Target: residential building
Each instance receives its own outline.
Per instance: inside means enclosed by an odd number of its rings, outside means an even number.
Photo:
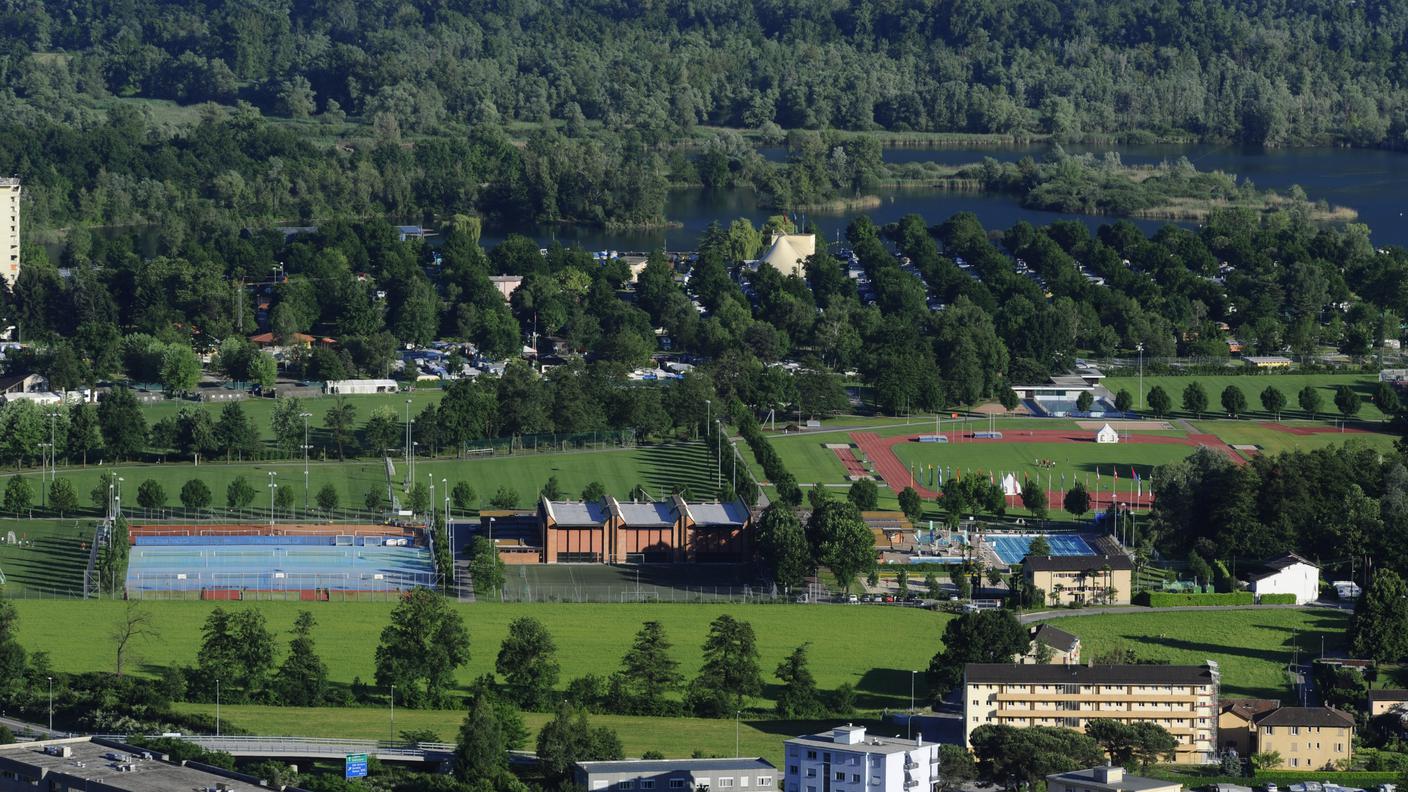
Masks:
[[[496,275],[488,277],[491,283],[501,295],[505,301],[509,300],[513,292],[517,290],[521,285],[524,279],[521,275]]]
[[[926,743],[921,739],[868,736],[865,727],[849,725],[836,727],[829,732],[793,738],[785,741],[785,792],[932,792],[938,777],[939,746],[935,743]]]
[[[1408,690],[1398,689],[1378,689],[1369,691],[1367,695],[1368,710],[1367,714],[1370,719],[1392,713],[1400,715],[1408,714]]]
[[[579,788],[593,792],[608,790],[612,792],[690,792],[702,788],[718,792],[776,792],[778,771],[771,763],[761,758],[738,757],[734,758],[601,761],[576,762],[573,767],[574,782]]]
[[[1031,639],[1028,651],[1024,654],[1017,656],[1014,662],[1026,664],[1040,664],[1071,665],[1080,663],[1080,649],[1081,645],[1079,637],[1044,623],[1030,628]]]
[[[623,502],[609,496],[598,502],[556,501],[541,498],[537,514],[544,563],[655,563],[708,562],[743,563],[751,558],[752,513],[742,501],[689,503],[678,495],[662,501]]]
[[[393,393],[399,392],[400,388],[399,384],[396,380],[388,379],[359,379],[357,380],[339,380],[325,382],[323,389],[325,394],[332,395],[359,395]]]
[[[1246,757],[1255,752],[1256,740],[1256,719],[1280,707],[1280,701],[1259,699],[1238,699],[1219,702],[1218,734],[1219,748],[1223,751],[1234,751],[1238,756]]]
[[[1129,604],[1132,595],[1133,561],[1123,553],[1083,556],[1027,556],[1023,562],[1023,575],[1028,586],[1045,592],[1046,604],[1056,606],[1071,604]]]
[[[203,764],[170,762],[167,755],[103,738],[79,737],[0,745],[0,792],[141,792],[190,792],[194,790],[220,790],[224,792],[270,792],[257,778]],[[285,787],[286,792],[299,792],[296,787]]]
[[[49,391],[50,387],[48,379],[42,375],[33,373],[0,377],[0,394],[31,393],[44,393]]]
[[[1047,775],[1047,792],[1181,792],[1183,788],[1180,783],[1126,774],[1124,767],[1110,766],[1099,767]]]
[[[0,275],[12,289],[18,278],[21,263],[21,181],[17,178],[0,178],[0,257]]]
[[[1293,553],[1288,553],[1279,557],[1271,559],[1262,564],[1267,570],[1251,577],[1251,590],[1259,598],[1266,594],[1294,594],[1296,604],[1305,604],[1316,601],[1319,597],[1319,567],[1307,560]]]
[[[1347,713],[1328,707],[1281,707],[1258,718],[1256,754],[1279,754],[1281,761],[1274,769],[1309,770],[1336,769],[1337,763],[1351,759],[1354,730],[1354,718]]]
[[[1017,727],[1044,726],[1071,728],[1082,732],[1090,722],[1110,718],[1126,723],[1149,722],[1165,728],[1178,740],[1175,761],[1182,763],[1203,763],[1213,761],[1217,751],[1216,735],[1219,670],[1215,662],[1199,666],[1145,665],[1102,665],[968,664],[965,668],[964,691],[964,744],[970,747],[972,731],[985,724],[999,724]]]

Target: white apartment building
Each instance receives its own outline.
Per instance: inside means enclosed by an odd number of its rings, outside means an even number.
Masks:
[[[926,743],[920,738],[913,739],[867,736],[865,727],[849,725],[835,727],[828,733],[796,737],[785,742],[784,792],[932,792],[938,777],[939,746],[935,743]]]
[[[11,288],[18,278],[20,266],[20,216],[21,184],[19,178],[0,178],[0,256],[4,256],[0,263],[0,274]]]

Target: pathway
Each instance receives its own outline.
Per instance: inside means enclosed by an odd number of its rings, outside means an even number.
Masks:
[[[1042,611],[1023,614],[1019,616],[1019,622],[1029,624],[1058,618],[1089,616],[1170,612],[1212,612],[1248,610],[1297,609],[1323,606],[1312,604],[1303,606],[1292,604],[1267,604],[1263,605],[1184,606],[1151,607],[1135,606],[1110,606]]]

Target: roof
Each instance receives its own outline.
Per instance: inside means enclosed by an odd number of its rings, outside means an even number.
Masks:
[[[815,253],[816,239],[814,234],[777,234],[773,239],[770,247],[759,260],[787,274],[792,273],[804,260]]]
[[[658,502],[653,501],[644,503],[628,502],[617,502],[615,506],[624,524],[629,527],[666,527],[675,525],[678,514],[673,504],[669,502]]]
[[[1408,690],[1400,689],[1379,689],[1368,691],[1367,698],[1369,702],[1382,701],[1408,701]]]
[[[1066,572],[1099,571],[1108,565],[1111,570],[1133,570],[1133,562],[1127,555],[1118,554],[1114,555],[1066,556],[1027,556],[1023,564],[1034,571]]]
[[[862,519],[870,528],[888,531],[902,531],[907,532],[913,529],[913,524],[903,512],[897,511],[862,511],[860,515]]]
[[[718,525],[740,526],[747,522],[750,515],[746,506],[740,500],[726,503],[713,502],[685,504],[686,513],[696,525],[704,527]]]
[[[118,742],[85,738],[70,738],[0,746],[0,770],[14,773],[22,778],[40,780],[43,788],[49,788],[51,783],[77,790],[88,789],[121,790],[125,792],[189,792],[194,789],[204,790],[224,783],[233,792],[269,792],[248,777],[222,771],[208,771],[195,766],[175,764],[142,758],[146,750]],[[72,754],[67,757],[45,753],[45,746],[66,747]]]
[[[965,664],[965,678],[968,683],[993,684],[1005,683],[1024,684],[1054,684],[1069,683],[1084,684],[1181,685],[1206,685],[1215,682],[1214,671],[1208,666],[1184,666],[1141,664],[1119,665],[1052,665],[1004,664]]]
[[[597,526],[605,524],[609,518],[605,505],[599,502],[563,501],[551,501],[544,498],[543,502],[549,516],[558,524],[564,526]]]
[[[703,772],[727,770],[742,770],[755,771],[776,770],[775,766],[763,758],[755,757],[727,758],[671,759],[655,760],[591,761],[575,762],[576,766],[589,773],[627,773],[656,774],[674,772]]]
[[[1125,774],[1118,779],[1102,780],[1096,772],[1107,768],[1091,768],[1047,775],[1047,779],[1058,779],[1076,782],[1087,785],[1103,786],[1136,792],[1143,790],[1163,789],[1182,786],[1177,782]]]
[[[1250,581],[1258,581],[1273,577],[1283,571],[1299,564],[1304,564],[1319,570],[1319,566],[1293,553],[1287,553],[1261,563],[1267,570],[1250,576]]]
[[[1048,624],[1040,624],[1033,632],[1031,637],[1033,641],[1037,641],[1060,651],[1069,653],[1073,651],[1079,646],[1080,640],[1077,636],[1059,629]]]
[[[35,378],[44,379],[41,375],[34,373],[27,373],[0,377],[0,392],[8,391],[18,385],[24,385],[31,378]]]
[[[1218,702],[1220,713],[1230,713],[1248,722],[1253,721],[1258,717],[1279,708],[1282,704],[1277,700],[1258,699],[1235,699]]]
[[[1327,727],[1354,727],[1354,718],[1343,711],[1327,707],[1281,707],[1260,717],[1256,722],[1256,726],[1304,726]]]
[[[916,740],[865,734],[862,742],[853,744],[835,741],[833,731],[818,734],[806,735],[786,740],[785,745],[798,745],[812,747],[821,747],[827,750],[838,751],[853,751],[870,754],[892,754],[913,751],[917,746]]]

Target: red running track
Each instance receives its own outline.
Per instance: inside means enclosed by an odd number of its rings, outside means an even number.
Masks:
[[[869,475],[867,471],[850,448],[836,448],[832,449],[843,465],[846,471],[847,476],[851,477],[862,478]]]
[[[915,440],[910,436],[881,437],[871,432],[852,432],[850,437],[872,462],[876,471],[894,493],[898,493],[910,484],[910,470],[893,452],[894,445]],[[1193,434],[1180,436],[1134,434],[1120,442],[1134,444],[1179,445],[1194,447],[1204,446],[1224,454],[1236,464],[1245,464],[1246,460],[1220,438],[1210,434]],[[979,443],[1094,443],[1090,432],[1074,430],[1022,430],[1005,432],[1001,439],[972,439]],[[1133,493],[1098,491],[1098,487],[1091,490],[1092,509],[1096,511],[1117,501],[1122,504],[1147,508],[1154,500],[1151,491],[1138,497]],[[1064,492],[1048,491],[1049,509],[1063,508]],[[912,486],[925,499],[937,498],[940,494],[915,482]],[[1019,496],[1008,496],[1009,505],[1020,505]]]

